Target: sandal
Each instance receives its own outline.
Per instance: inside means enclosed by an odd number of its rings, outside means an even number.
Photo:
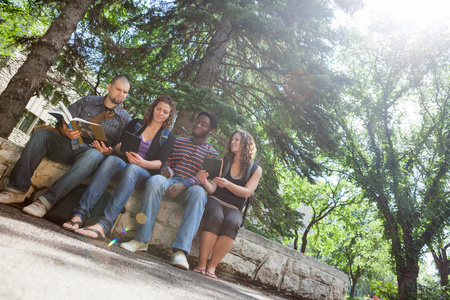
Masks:
[[[75,222],[71,220],[70,220],[66,222],[62,225],[61,226],[62,229],[67,230],[73,232],[76,230],[81,228],[81,223],[83,222],[79,221],[75,221]],[[70,226],[72,227],[67,227],[63,225],[68,223],[70,223]],[[74,224],[75,226],[77,223],[78,227],[79,228],[74,228]]]
[[[84,234],[78,231],[75,231],[75,233],[76,233],[84,237],[85,237],[96,240],[100,240],[104,241],[105,240],[105,236],[104,236],[97,230],[93,228],[89,227],[86,227],[82,229],[84,230],[91,231],[97,234],[97,236],[92,236]]]
[[[199,273],[200,274],[205,275],[206,270],[205,269],[197,268],[199,267],[194,267],[193,270],[193,272]]]
[[[216,274],[207,270],[205,270],[205,275],[208,277],[215,279],[217,279],[217,276],[215,275]]]

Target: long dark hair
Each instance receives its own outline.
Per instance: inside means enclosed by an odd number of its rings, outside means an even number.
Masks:
[[[171,109],[170,112],[169,116],[164,122],[162,126],[163,129],[169,128],[172,124],[174,119],[176,107],[176,103],[175,102],[170,96],[166,95],[159,95],[155,100],[150,106],[147,110],[143,118],[143,123],[146,125],[150,124],[153,118],[153,114],[155,107],[159,104],[157,103],[163,102],[169,105]]]
[[[253,138],[250,133],[244,130],[238,129],[230,137],[227,142],[226,148],[226,152],[224,158],[225,161],[229,161],[233,163],[235,155],[231,150],[231,143],[233,136],[238,132],[241,136],[241,145],[242,145],[240,157],[240,175],[244,175],[248,167],[253,160],[257,149]]]

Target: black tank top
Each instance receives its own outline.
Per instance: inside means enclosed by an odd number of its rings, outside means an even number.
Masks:
[[[212,194],[212,195],[225,202],[235,206],[241,211],[242,211],[244,203],[246,199],[247,198],[240,197],[234,194],[226,188],[223,188],[217,187],[216,191]],[[245,176],[239,179],[233,179],[231,176],[231,167],[230,170],[223,177],[230,181],[230,182],[242,187],[246,185],[248,181],[249,180],[245,181]],[[250,179],[256,170],[258,166],[255,162],[250,173],[249,179]]]

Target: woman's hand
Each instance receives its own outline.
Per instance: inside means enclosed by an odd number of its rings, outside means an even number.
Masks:
[[[115,152],[120,154],[120,150],[121,146],[122,143],[118,143],[115,147],[114,150]]]
[[[221,177],[220,177],[216,177],[215,179],[214,177],[214,181],[220,188],[224,188],[229,184],[231,183],[225,178]]]
[[[126,152],[126,156],[127,156],[129,162],[137,165],[141,167],[145,167],[143,166],[145,162],[145,161],[141,156],[134,152]]]
[[[207,177],[208,179],[209,173],[205,170],[201,170],[197,173],[197,177],[201,183],[203,183],[207,182]]]

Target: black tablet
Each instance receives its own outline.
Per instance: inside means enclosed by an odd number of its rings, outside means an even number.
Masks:
[[[125,131],[122,136],[122,143],[120,148],[120,152],[125,155],[125,152],[133,152],[137,153],[139,149],[141,141],[140,137],[137,136],[129,132]]]
[[[205,170],[209,173],[208,179],[212,179],[216,177],[219,177],[221,169],[222,161],[222,160],[214,158],[205,157],[204,160],[202,168]]]

